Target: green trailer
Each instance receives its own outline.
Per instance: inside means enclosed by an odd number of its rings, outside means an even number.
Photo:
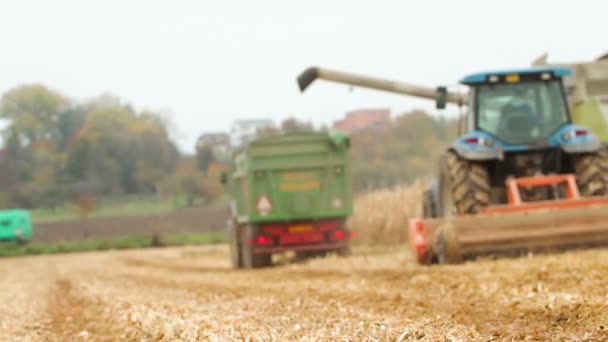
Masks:
[[[232,194],[230,223],[228,227],[232,265],[236,268],[250,268],[270,265],[272,253],[294,251],[300,255],[321,254],[331,251],[347,253],[352,232],[346,227],[346,219],[352,212],[351,177],[348,162],[349,137],[339,132],[325,133],[300,132],[260,138],[250,143],[235,155],[229,186]]]
[[[31,214],[29,211],[17,209],[5,210],[0,211],[0,241],[7,241],[21,243],[26,243],[32,239],[32,230],[33,232]]]

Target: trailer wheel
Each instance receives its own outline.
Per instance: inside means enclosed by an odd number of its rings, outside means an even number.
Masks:
[[[231,259],[231,264],[232,268],[242,268],[243,266],[241,248],[239,234],[239,228],[238,223],[231,219],[228,223],[228,227],[229,247]]]
[[[480,212],[490,204],[491,196],[491,189],[490,178],[487,170],[483,163],[465,160],[452,151],[448,151],[441,160],[439,192],[440,192],[439,211],[442,217],[448,217],[457,214],[475,214]]]
[[[241,232],[240,247],[243,268],[257,268],[261,267],[270,266],[272,262],[272,254],[254,254],[250,244],[247,243],[248,234]],[[250,227],[247,231],[251,231]]]
[[[16,238],[16,244],[20,246],[24,246],[28,244],[30,241],[27,239],[23,237],[20,236]]]
[[[574,161],[574,167],[581,196],[601,196],[608,195],[608,150],[606,146],[602,146],[598,152],[592,153],[587,153],[575,156]]]
[[[326,256],[327,255],[327,251],[301,251],[295,253],[295,258],[296,262],[303,262],[310,259],[317,258],[322,258]]]
[[[463,262],[463,258],[460,249],[460,245],[458,240],[455,226],[450,223],[444,223],[438,227],[439,232],[437,237],[436,246],[437,260],[439,264],[457,264]]]
[[[347,257],[351,255],[352,255],[352,251],[350,246],[349,246],[342,248],[337,251],[337,255],[343,257]]]

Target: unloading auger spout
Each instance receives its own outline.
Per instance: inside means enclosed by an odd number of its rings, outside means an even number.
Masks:
[[[434,100],[438,100],[441,95],[439,88],[435,88],[373,77],[346,72],[316,67],[310,67],[300,74],[297,80],[299,87],[302,92],[306,90],[316,79],[320,79],[349,85],[356,86],[396,93],[406,95]],[[460,105],[467,104],[467,94],[445,91],[444,102]]]

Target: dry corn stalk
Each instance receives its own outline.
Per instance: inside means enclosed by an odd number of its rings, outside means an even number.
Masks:
[[[360,195],[355,198],[354,207],[354,214],[349,220],[349,226],[357,232],[357,242],[363,244],[381,245],[384,244],[400,244],[407,241],[408,219],[417,215],[421,215],[424,186],[423,182],[417,181],[413,185],[399,186],[392,189],[384,189],[371,192]]]

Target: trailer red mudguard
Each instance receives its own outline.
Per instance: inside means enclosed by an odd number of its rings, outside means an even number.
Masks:
[[[354,236],[354,232],[348,229],[345,225],[345,219],[331,219],[327,220],[268,223],[263,223],[259,225],[258,234],[248,241],[253,247],[253,254],[268,254],[289,251],[337,251],[345,249],[349,246],[350,239]]]

